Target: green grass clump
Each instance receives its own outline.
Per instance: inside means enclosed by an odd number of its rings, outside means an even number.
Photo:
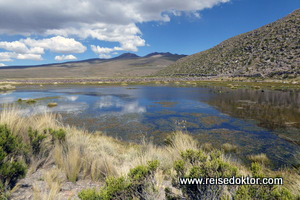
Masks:
[[[128,177],[118,177],[120,178],[110,177],[106,178],[105,186],[98,191],[95,189],[91,189],[83,190],[79,193],[78,197],[82,200],[103,200],[126,199],[145,199],[148,192],[154,188],[152,181],[154,177],[154,173],[159,166],[159,162],[156,160],[154,161],[149,161],[147,165],[141,165],[131,169],[127,176]]]

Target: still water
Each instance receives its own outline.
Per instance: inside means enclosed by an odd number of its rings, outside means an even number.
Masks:
[[[0,105],[16,103],[20,106],[24,115],[29,114],[47,112],[55,112],[60,113],[65,123],[92,131],[101,131],[113,137],[128,141],[138,142],[144,139],[152,141],[157,144],[162,144],[166,136],[170,133],[177,130],[189,132],[202,143],[208,142],[219,148],[224,143],[236,144],[239,149],[238,154],[242,159],[251,154],[266,153],[275,168],[284,165],[300,165],[300,92],[292,91],[267,91],[243,89],[233,89],[218,87],[178,87],[156,86],[105,87],[87,86],[61,86],[59,87],[48,87],[19,89],[8,93],[0,93]],[[35,104],[17,103],[18,98],[25,99],[38,99]],[[46,105],[51,102],[57,102],[58,106],[50,108]]]

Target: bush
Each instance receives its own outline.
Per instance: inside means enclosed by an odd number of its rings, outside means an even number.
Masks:
[[[45,133],[43,134],[39,134],[39,132],[37,130],[33,131],[31,127],[30,127],[28,131],[29,138],[30,140],[30,144],[32,149],[32,153],[36,156],[40,153],[41,147],[41,145],[44,139],[47,137]]]
[[[174,168],[176,172],[177,176],[173,180],[173,186],[181,190],[183,195],[187,199],[219,199],[223,196],[223,191],[225,187],[220,185],[180,185],[177,180],[181,178],[196,178],[215,177],[213,178],[223,177],[221,178],[228,177],[237,176],[238,172],[237,168],[224,161],[223,162],[221,151],[213,151],[210,153],[205,153],[201,150],[187,150],[182,152],[181,153],[181,160],[174,161]],[[167,199],[172,199],[172,195],[168,193]]]
[[[106,178],[105,186],[98,191],[91,189],[83,190],[79,193],[78,197],[82,200],[100,200],[133,199],[146,199],[147,194],[149,190],[153,190],[153,182],[150,180],[153,180],[154,172],[158,167],[159,163],[158,161],[151,161],[146,165],[141,165],[134,168],[130,170],[127,178],[123,177],[116,178],[112,177]]]
[[[0,125],[0,187],[1,185],[0,190],[1,195],[0,196],[3,196],[4,192],[8,189],[12,188],[16,183],[17,180],[25,175],[26,169],[26,165],[22,162],[17,159],[19,157],[23,155],[25,155],[25,147],[22,143],[20,139],[13,135],[6,125]]]
[[[48,129],[49,134],[53,137],[52,138],[51,140],[53,144],[54,142],[55,141],[59,141],[61,143],[65,142],[66,135],[66,131],[62,129],[56,130],[54,130],[50,128],[51,129]],[[44,132],[47,132],[47,130],[44,130]]]
[[[272,199],[283,199],[285,200],[296,199],[289,190],[283,187],[280,187],[276,185],[243,185],[239,187],[234,196],[234,199],[258,199],[256,200],[263,199],[267,199],[265,200]],[[260,164],[256,163],[252,163],[251,168],[252,177],[259,178],[267,177],[266,176],[263,172],[263,168]]]

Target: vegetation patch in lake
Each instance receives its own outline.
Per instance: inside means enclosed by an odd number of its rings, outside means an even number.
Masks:
[[[163,107],[172,107],[176,105],[178,103],[174,102],[168,102],[163,101],[159,102],[155,102],[153,103],[159,104]]]

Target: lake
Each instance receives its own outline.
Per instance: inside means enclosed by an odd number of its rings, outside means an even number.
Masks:
[[[1,110],[5,104],[18,104],[24,115],[48,112],[60,113],[64,123],[86,129],[92,132],[99,131],[119,139],[132,142],[151,141],[157,144],[163,144],[165,138],[172,132],[178,130],[189,132],[202,143],[211,143],[218,148],[225,143],[233,144],[238,146],[238,154],[240,158],[244,158],[248,155],[262,153],[266,153],[271,160],[274,168],[289,165],[300,165],[300,91],[282,91],[239,89],[232,89],[224,87],[186,87],[164,86],[83,86],[49,86],[45,87],[31,86],[29,87],[21,87],[14,91],[0,93]],[[29,104],[23,101],[18,103],[19,98],[24,99],[37,99],[36,103]],[[50,102],[59,103],[56,107],[47,107]]]

